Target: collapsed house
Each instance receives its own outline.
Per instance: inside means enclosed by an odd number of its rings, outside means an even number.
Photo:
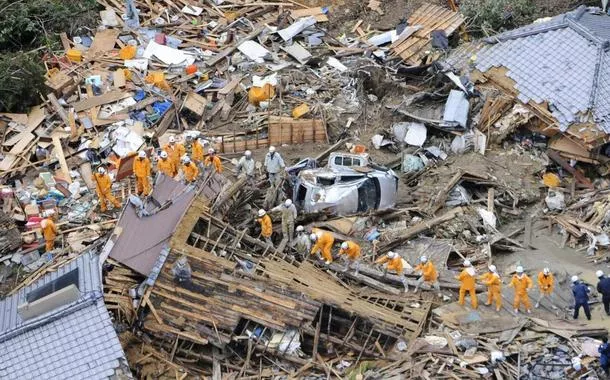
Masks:
[[[470,78],[479,84],[479,88],[488,93],[478,124],[482,132],[493,125],[501,127],[503,118],[513,116],[512,127],[526,123],[530,129],[550,138],[549,147],[565,157],[591,163],[607,162],[607,154],[601,149],[610,139],[610,17],[596,8],[582,6],[574,11],[488,38],[483,46],[472,58],[475,63]],[[533,117],[523,117],[526,112]]]
[[[101,274],[98,257],[90,253],[84,253],[73,260],[18,291],[0,302],[0,377],[30,379],[41,378],[84,379],[131,378],[131,373],[121,346],[103,299]]]

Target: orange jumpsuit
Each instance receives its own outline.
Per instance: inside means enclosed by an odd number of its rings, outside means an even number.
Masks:
[[[114,205],[114,207],[119,208],[121,205],[119,201],[112,195],[111,186],[111,180],[108,174],[94,173],[92,177],[93,181],[96,185],[96,190],[100,203],[100,208],[102,212],[106,211],[106,201],[108,201]]]
[[[320,251],[322,256],[327,262],[332,262],[333,260],[331,252],[332,247],[334,243],[334,237],[332,233],[328,232],[321,232],[318,234],[318,238],[315,243],[311,250],[311,254],[315,254]]]
[[[488,272],[480,277],[484,285],[486,285],[488,289],[486,305],[491,305],[495,300],[496,306],[496,310],[499,311],[502,305],[501,288],[501,281],[499,275],[493,272]]]
[[[339,254],[343,254],[346,255],[349,260],[353,261],[357,260],[360,256],[361,252],[361,249],[359,245],[354,242],[350,241],[347,241],[348,247],[345,251],[342,247],[339,251]]]
[[[186,151],[185,147],[181,144],[177,143],[172,144],[168,144],[163,147],[162,150],[166,151],[168,155],[168,159],[172,161],[174,164],[176,168],[178,168],[182,157],[186,152]]]
[[[203,146],[198,142],[200,141],[195,140],[192,145],[192,151],[191,158],[194,162],[199,163],[203,161],[204,159],[204,150]]]
[[[257,219],[257,222],[259,222],[261,226],[261,235],[265,238],[270,238],[272,234],[272,221],[268,214],[266,214],[262,217]]]
[[[46,225],[43,229],[42,227],[43,236],[45,240],[46,249],[46,253],[54,249],[55,240],[57,233],[57,228],[55,224],[52,219],[45,219],[46,221]]]
[[[191,163],[187,164],[184,164],[182,169],[183,169],[185,180],[188,182],[192,182],[196,180],[198,175],[199,175],[199,170],[195,164]]]
[[[402,258],[399,254],[397,257],[391,259],[386,255],[385,255],[375,261],[378,264],[383,264],[387,262],[387,270],[396,272],[399,276],[403,275],[404,268]]]
[[[209,155],[204,159],[204,164],[206,167],[212,165],[212,163],[217,173],[222,173],[223,171],[223,167],[221,161],[219,157],[215,155]]]
[[[531,307],[528,295],[528,290],[531,289],[533,284],[531,279],[525,273],[520,277],[514,274],[510,283],[509,287],[515,287],[515,296],[513,304],[514,309],[518,309],[521,303],[525,306],[526,310],[530,310]]]
[[[134,160],[133,167],[133,171],[136,178],[137,190],[138,195],[144,193],[144,195],[149,195],[151,191],[151,186],[149,180],[150,175],[151,177],[151,161],[147,158],[139,158],[139,157]]]
[[[469,273],[468,269],[471,268],[465,268],[456,279],[460,280],[459,299],[459,304],[464,306],[466,292],[469,292],[471,300],[471,305],[475,310],[478,306],[478,299],[476,294],[475,285],[476,280],[473,274]]]
[[[157,170],[165,175],[170,177],[172,178],[176,176],[177,172],[177,168],[172,160],[168,159],[170,158],[165,159],[161,158],[157,163]]]
[[[554,286],[554,278],[552,273],[549,273],[549,274],[545,276],[544,272],[540,272],[538,275],[537,280],[540,291],[543,295],[545,295],[550,296],[553,290]]]
[[[424,264],[418,264],[414,269],[416,272],[419,271],[422,273],[423,279],[425,282],[432,283],[436,282],[438,278],[438,273],[432,261],[428,261]]]

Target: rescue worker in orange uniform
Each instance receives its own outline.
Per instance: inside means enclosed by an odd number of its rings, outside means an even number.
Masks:
[[[195,164],[191,162],[190,158],[186,155],[183,159],[183,164],[184,162],[182,169],[184,174],[184,178],[187,183],[190,183],[195,182],[199,174],[199,170]]]
[[[374,262],[377,264],[385,264],[384,269],[384,277],[388,271],[394,271],[400,278],[405,290],[405,293],[408,292],[408,284],[406,278],[404,274],[404,268],[403,261],[402,257],[393,251],[389,251],[387,254],[379,258]]]
[[[529,276],[525,274],[522,266],[518,266],[516,269],[516,274],[512,278],[509,287],[514,287],[515,291],[515,295],[513,305],[515,313],[518,313],[520,304],[523,304],[526,309],[527,313],[531,313],[531,306],[528,295],[528,290],[532,288],[533,283]]]
[[[54,250],[55,241],[57,234],[58,230],[55,224],[51,218],[47,218],[42,220],[40,224],[45,242],[46,249],[44,250],[47,252]]]
[[[271,240],[272,230],[272,221],[271,219],[264,209],[259,209],[258,214],[259,218],[256,221],[260,223],[261,229],[261,235],[268,244],[272,246],[273,245]]]
[[[332,247],[334,243],[334,237],[332,233],[322,230],[316,229],[310,236],[310,238],[314,244],[310,252],[312,255],[320,253],[324,259],[326,264],[330,264],[333,260],[331,252]]]
[[[169,136],[169,143],[162,148],[162,150],[166,151],[168,155],[169,160],[173,162],[176,168],[178,168],[180,163],[181,158],[185,155],[186,151],[185,147],[181,144],[176,142],[175,136]]]
[[[355,268],[355,275],[358,275],[359,271],[360,260],[361,250],[360,246],[356,243],[352,241],[346,241],[341,244],[341,247],[339,253],[345,260],[345,266],[343,270],[344,272],[348,270],[353,264]]]
[[[138,154],[138,158],[135,159],[133,165],[133,171],[136,178],[136,185],[137,195],[139,196],[143,194],[144,196],[148,196],[152,190],[150,182],[151,172],[151,163],[147,156],[145,151],[140,151]]]
[[[475,285],[476,281],[476,271],[472,266],[469,260],[465,260],[463,264],[465,268],[462,271],[459,276],[455,278],[460,281],[459,296],[459,304],[464,306],[465,302],[465,298],[466,292],[468,292],[471,300],[471,304],[474,309],[478,309],[478,299],[476,293]]]
[[[213,166],[213,167],[217,173],[222,173],[223,171],[223,167],[220,158],[215,154],[215,150],[211,148],[208,151],[208,155],[205,159],[203,164],[207,167],[209,167]]]
[[[543,271],[539,272],[537,277],[537,281],[540,292],[540,295],[535,305],[535,308],[538,308],[543,298],[548,298],[554,310],[556,308],[551,299],[552,294],[554,287],[554,277],[549,268],[544,268]]]
[[[438,279],[438,273],[433,263],[424,254],[420,259],[420,263],[414,269],[415,271],[420,273],[421,275],[418,279],[414,292],[417,293],[421,284],[425,282],[429,284],[430,286],[436,290],[439,297],[443,295],[440,291],[440,285]]]
[[[500,311],[502,305],[501,286],[501,280],[495,265],[489,265],[489,271],[481,276],[480,279],[484,285],[486,285],[488,290],[487,294],[487,298],[486,305],[491,305],[495,300],[496,306],[496,311]]]
[[[200,139],[195,139],[191,146],[192,149],[191,154],[192,160],[198,165],[203,163],[204,157],[204,150],[203,146],[200,141]]]
[[[157,163],[157,170],[167,176],[174,178],[177,174],[177,168],[174,163],[171,159],[170,160],[166,151],[162,151],[160,154],[160,158]]]
[[[110,177],[106,172],[106,171],[103,167],[99,167],[98,172],[93,174],[93,181],[96,185],[96,191],[99,199],[101,212],[105,212],[107,208],[106,201],[110,202],[114,207],[118,208],[122,207],[120,203],[112,194],[111,188],[112,184]]]

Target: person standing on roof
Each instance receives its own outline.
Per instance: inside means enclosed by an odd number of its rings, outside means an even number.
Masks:
[[[92,177],[93,181],[96,185],[96,190],[99,200],[101,212],[105,212],[107,210],[106,201],[110,202],[115,208],[120,208],[121,206],[120,202],[112,195],[112,182],[110,176],[106,172],[106,171],[103,167],[99,167],[96,174],[95,172]]]
[[[508,287],[514,287],[515,291],[515,295],[513,305],[515,313],[518,313],[520,305],[523,304],[526,309],[527,313],[531,313],[531,305],[529,300],[528,291],[533,287],[533,283],[529,276],[525,274],[522,266],[517,266],[515,276],[514,274],[511,281]]]
[[[455,278],[460,281],[459,295],[459,299],[458,301],[461,306],[465,306],[465,296],[468,291],[473,309],[478,309],[478,299],[476,293],[476,272],[469,260],[464,260],[463,264],[464,268],[461,273],[457,276]]]
[[[215,171],[215,172],[220,174],[223,172],[223,168],[222,163],[219,157],[215,154],[215,150],[211,147],[208,151],[208,155],[205,159],[204,164],[207,167],[212,167],[212,165]]]
[[[177,167],[175,166],[173,161],[169,159],[166,151],[162,151],[157,162],[157,171],[173,179],[177,174]]]
[[[255,174],[255,162],[252,156],[251,150],[246,150],[243,155],[238,162],[236,168],[238,177],[242,175],[242,174],[246,176],[248,181],[251,182],[253,181]]]
[[[200,138],[196,138],[193,142],[191,146],[191,156],[194,163],[199,166],[203,164],[204,158],[204,148]]]
[[[579,280],[578,276],[574,275],[571,279],[572,283],[572,292],[575,300],[574,313],[573,318],[578,319],[579,315],[579,311],[581,307],[583,308],[586,316],[588,320],[591,320],[591,315],[588,301],[589,301],[588,293],[590,292],[588,287],[583,283]]]
[[[495,265],[488,266],[489,272],[483,274],[480,278],[484,285],[486,285],[488,290],[486,305],[491,305],[495,300],[496,306],[496,311],[500,311],[502,305],[501,284],[501,280]]]
[[[135,159],[133,163],[133,172],[136,178],[136,191],[138,196],[142,195],[147,196],[151,193],[151,186],[150,182],[151,172],[151,162],[147,157],[146,152],[143,150],[138,153],[138,158]]]
[[[610,316],[610,278],[604,275],[604,274],[600,269],[595,273],[598,279],[597,290],[602,296],[602,302],[604,306],[605,313]]]
[[[280,154],[276,150],[274,146],[269,146],[269,152],[266,154],[264,163],[266,170],[268,174],[268,178],[271,186],[275,186],[279,183],[280,177],[280,172],[285,168],[285,164]]]
[[[322,257],[327,265],[333,262],[331,250],[334,243],[334,237],[332,233],[318,229],[316,232],[312,232],[310,236],[311,241],[314,243],[310,253],[313,255],[317,254],[321,254]]]
[[[343,270],[345,272],[353,265],[355,269],[355,275],[357,276],[359,272],[361,250],[360,246],[356,243],[352,241],[346,241],[341,244],[339,254],[345,259],[345,266]]]
[[[199,174],[199,170],[195,164],[191,162],[191,159],[187,156],[185,156],[182,161],[183,161],[183,165],[182,169],[184,174],[184,178],[186,183],[192,183],[196,181]]]
[[[405,293],[408,292],[408,285],[407,280],[404,273],[404,266],[402,257],[393,251],[389,251],[387,254],[377,259],[374,263],[384,265],[384,269],[383,276],[385,277],[388,271],[392,271],[396,273],[400,278],[401,283],[403,284]]]
[[[551,303],[553,308],[557,308],[553,304],[551,298],[554,287],[554,277],[549,268],[544,268],[543,271],[539,272],[537,278],[538,288],[539,286],[540,295],[535,305],[535,308],[538,308],[543,298],[548,298]]]
[[[169,161],[170,160],[173,162],[175,167],[178,168],[180,163],[181,158],[185,155],[186,151],[185,147],[181,144],[176,142],[175,136],[169,136],[169,142],[162,149],[167,152]]]
[[[282,216],[282,229],[283,239],[287,239],[288,242],[291,243],[293,239],[294,231],[294,227],[297,216],[297,210],[296,208],[290,199],[286,199],[283,205],[279,205],[273,208],[271,211],[280,211]]]
[[[438,273],[433,263],[427,256],[424,255],[420,257],[420,263],[414,268],[415,272],[419,272],[420,276],[415,287],[414,292],[417,293],[421,284],[425,282],[437,291],[438,296],[441,297],[440,285],[438,279]]]
[[[45,242],[45,251],[48,252],[53,250],[55,245],[55,241],[58,231],[57,226],[51,218],[46,218],[41,221],[40,224]]]
[[[303,226],[300,225],[296,227],[296,231],[297,235],[293,242],[294,249],[298,252],[297,253],[303,257],[310,251],[311,247],[311,241]]]
[[[272,220],[263,208],[258,211],[258,216],[259,218],[255,220],[260,224],[261,230],[261,235],[267,244],[273,246],[272,242],[271,237],[273,231],[272,224]]]

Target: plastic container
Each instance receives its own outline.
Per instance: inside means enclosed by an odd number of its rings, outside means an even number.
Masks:
[[[137,50],[137,47],[132,45],[128,45],[120,49],[119,54],[119,58],[123,60],[127,60],[135,58]]]
[[[310,110],[309,106],[305,103],[302,103],[302,104],[296,107],[292,110],[292,117],[295,119],[297,119],[308,113]]]
[[[70,49],[67,53],[67,57],[70,61],[75,62],[81,62],[82,60],[82,52],[78,50],[74,49]]]

